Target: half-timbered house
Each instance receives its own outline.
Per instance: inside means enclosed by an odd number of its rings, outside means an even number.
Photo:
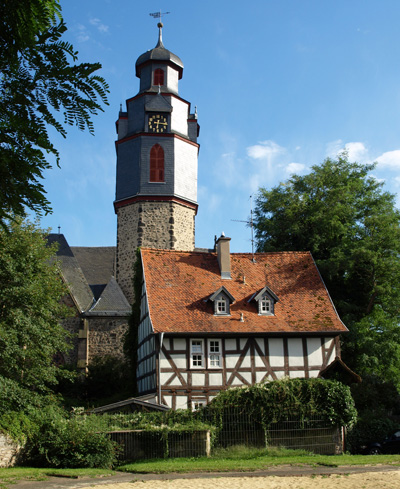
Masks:
[[[229,252],[229,238],[222,236],[217,240],[215,252],[195,251],[189,252],[148,249],[141,249],[143,275],[141,303],[141,319],[138,331],[138,367],[137,372],[139,395],[153,394],[158,402],[175,409],[205,405],[222,389],[288,377],[315,377],[340,355],[340,334],[347,331],[337,313],[312,257],[309,252],[258,253],[254,255]]]

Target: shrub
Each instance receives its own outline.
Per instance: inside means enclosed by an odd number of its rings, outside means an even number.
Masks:
[[[317,415],[335,425],[350,426],[357,420],[357,413],[349,387],[335,380],[329,380],[316,378],[308,379],[294,378],[296,379],[286,379],[243,387],[233,388],[220,392],[204,410],[214,415],[222,414],[224,410],[234,407],[241,407],[246,414],[266,427],[271,423],[280,421],[289,416],[305,420],[309,417]]]
[[[346,450],[352,453],[359,453],[364,445],[365,446],[372,442],[380,442],[389,434],[393,431],[399,428],[399,423],[387,418],[383,412],[379,414],[375,411],[371,411],[369,412],[365,412],[363,415],[352,428],[348,431],[346,439]]]
[[[116,445],[104,434],[97,433],[75,419],[68,419],[64,416],[62,411],[53,410],[52,412],[45,413],[40,424],[38,422],[38,429],[29,436],[25,447],[24,456],[25,464],[44,467],[75,468],[91,468],[95,467],[102,468],[111,468],[116,461],[117,455]]]

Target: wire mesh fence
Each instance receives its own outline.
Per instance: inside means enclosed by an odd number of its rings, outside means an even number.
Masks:
[[[341,427],[332,425],[332,423],[317,416],[302,418],[282,415],[279,421],[272,420],[265,422],[258,416],[251,415],[241,408],[231,408],[222,410],[203,409],[193,413],[189,411],[172,411],[156,413],[107,414],[86,416],[82,417],[80,422],[88,423],[94,431],[106,432],[124,449],[121,458],[127,460],[173,457],[211,456],[216,450],[239,446],[261,448],[280,447],[288,449],[301,449],[320,454],[338,454],[343,452],[343,433]]]

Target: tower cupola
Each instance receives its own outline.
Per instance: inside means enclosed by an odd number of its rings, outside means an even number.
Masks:
[[[140,79],[140,92],[149,91],[157,91],[160,85],[164,91],[169,91],[174,93],[178,93],[178,82],[182,77],[184,65],[179,57],[165,48],[162,39],[162,30],[163,24],[159,22],[159,36],[157,44],[153,49],[147,51],[138,58],[135,65],[136,76]]]

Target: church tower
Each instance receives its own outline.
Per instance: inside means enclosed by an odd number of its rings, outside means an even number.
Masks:
[[[197,175],[199,146],[197,140],[199,129],[197,114],[190,111],[190,103],[180,97],[178,91],[178,84],[183,72],[183,64],[180,58],[165,48],[162,41],[162,23],[158,23],[159,37],[156,47],[141,55],[136,62],[136,75],[140,80],[139,93],[126,101],[126,112],[120,111],[117,123],[118,138],[116,142],[117,164],[115,211],[117,215],[117,248],[116,279],[130,303],[133,299],[132,278],[136,249],[141,246],[156,248],[192,251],[195,243],[195,217],[197,210]]]

